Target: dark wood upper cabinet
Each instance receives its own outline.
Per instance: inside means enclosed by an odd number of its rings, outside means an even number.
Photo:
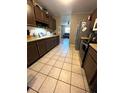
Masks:
[[[54,30],[56,29],[56,20],[49,14],[44,10],[43,10],[38,6],[40,5],[35,5],[34,7],[32,0],[27,0],[27,25],[30,26],[36,26],[36,24],[37,22],[45,24],[51,29]]]
[[[49,28],[53,30],[56,30],[56,20],[51,16],[49,16]]]
[[[44,11],[43,13],[44,23],[48,24],[49,19],[49,15]]]
[[[43,12],[37,4],[34,8],[36,21],[41,22],[43,22],[44,18],[43,20]]]
[[[36,26],[35,17],[33,4],[32,0],[27,0],[27,25],[30,26]]]
[[[39,22],[43,23],[48,24],[49,15],[47,14],[46,13],[43,9],[42,11],[38,5],[37,4],[34,8],[35,13],[36,21]]]
[[[48,20],[49,24],[49,27],[51,30],[52,26],[52,16],[49,16],[49,22]]]
[[[95,9],[91,15],[91,30],[93,28],[95,20],[97,17],[97,9]]]
[[[53,19],[53,30],[56,30],[56,21],[57,20]]]

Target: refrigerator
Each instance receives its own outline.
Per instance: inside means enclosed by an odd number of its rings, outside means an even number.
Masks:
[[[89,37],[89,33],[90,34],[92,30],[91,29],[91,21],[87,20],[89,21],[84,22],[86,21],[80,21],[77,27],[77,29],[75,35],[75,49],[78,50],[79,50],[80,46],[81,39],[79,38],[84,37]]]

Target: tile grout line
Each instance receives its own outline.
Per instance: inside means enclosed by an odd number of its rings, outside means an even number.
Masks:
[[[55,65],[51,65],[44,63],[43,64],[45,65],[52,66],[52,68],[56,68],[64,70],[70,72],[80,75],[83,75],[79,73],[77,73],[72,71],[72,68],[71,71],[66,69],[63,69],[63,67],[61,68],[53,66]],[[38,73],[40,73],[45,75],[47,74],[41,73],[43,72],[39,72],[44,68],[44,66],[38,71],[37,71],[31,68],[27,68]],[[71,69],[72,67],[73,63],[72,65],[71,63]],[[65,61],[63,64],[63,66],[65,62],[66,63]]]
[[[28,88],[38,93],[38,91],[34,90],[34,89],[30,87]]]
[[[84,76],[82,76],[85,89],[86,92],[86,88],[84,80]],[[81,72],[82,72],[82,71],[81,70]]]
[[[44,66],[42,67],[41,68],[39,71],[37,71],[31,68],[27,68],[30,70],[32,70],[38,73],[35,75],[34,76],[28,83],[32,81],[40,71]],[[45,64],[44,63],[44,65],[45,65]]]
[[[41,72],[40,71],[44,66],[38,71],[36,71],[32,69],[33,71],[37,72],[37,73],[31,81],[30,79],[30,83],[36,76],[37,75]],[[43,82],[44,84],[44,81],[45,81],[47,77],[45,79]],[[29,87],[32,89],[34,88]],[[39,90],[38,88],[38,90],[37,93]],[[42,85],[42,84],[41,83],[41,85]],[[36,90],[35,89],[35,91],[36,91]]]
[[[40,71],[45,65],[45,63],[41,63],[43,64],[43,67],[41,67],[39,71],[37,71],[31,68],[27,68],[32,70],[39,73]]]
[[[70,83],[71,84],[72,76],[72,63],[71,65],[71,72]],[[70,93],[71,93],[71,86],[70,84]],[[72,55],[73,57],[73,54]]]
[[[84,87],[85,88],[85,92],[89,92],[87,91],[85,82],[84,82],[84,77],[86,77],[86,75],[83,75],[83,74],[85,74],[85,72],[84,73],[82,72],[82,70],[81,70],[81,74],[83,79]],[[78,56],[80,56],[80,54],[78,53]],[[81,61],[81,58],[79,57],[79,59]],[[81,63],[81,62],[80,62]],[[81,68],[82,69],[82,68]],[[82,73],[83,73],[83,74]]]
[[[59,75],[55,88],[53,92],[54,93],[55,93],[56,88],[60,77],[60,75],[62,71],[62,68],[61,71],[59,74]],[[65,57],[64,60],[65,62]],[[64,66],[64,61],[63,64]],[[62,67],[63,69],[63,66]]]
[[[45,79],[39,88],[38,91],[38,93],[40,89],[46,80],[49,76],[48,76],[51,71],[50,72],[49,70],[48,75],[47,74]],[[51,70],[53,67],[52,65],[52,67]],[[46,65],[48,65],[47,63]],[[40,74],[40,71],[39,72]]]
[[[42,63],[53,67],[54,67],[65,70],[71,72],[75,73],[76,74],[80,74],[81,76],[81,73],[77,73],[72,71],[73,70],[70,71],[66,69],[63,69],[63,67],[61,68],[55,66],[56,62],[58,61],[56,60],[57,61],[53,64],[55,65],[46,64],[48,63]],[[70,63],[64,62],[61,63],[65,64],[64,63],[72,65],[79,66],[71,63],[73,62]],[[66,57],[65,56],[65,58],[66,58]]]
[[[37,72],[35,76],[34,74],[34,76],[28,83],[31,82],[36,76],[37,75],[41,72],[40,71],[44,66],[38,71],[37,71],[33,69],[28,67],[29,70],[33,70],[33,71]],[[28,86],[28,85],[27,83],[27,88],[28,87],[34,90],[34,89]],[[40,87],[38,90],[39,92]],[[47,79],[43,80],[45,81]],[[45,63],[44,65],[46,65]],[[43,64],[43,63],[42,62],[42,64]],[[33,65],[33,64],[32,63],[32,65]],[[31,67],[31,66],[30,65],[30,67]],[[46,76],[46,78],[47,78],[47,77]],[[41,83],[41,85],[42,85],[42,84]],[[36,90],[35,89],[35,91],[36,91]],[[44,82],[43,82],[43,83],[44,83]]]
[[[83,75],[84,88],[85,87],[85,90],[86,92],[89,92],[89,90],[86,89],[86,84],[85,85],[84,78],[86,78],[86,75]],[[85,71],[84,74],[85,74]],[[86,80],[87,81],[87,80]],[[88,83],[88,82],[87,82]]]
[[[73,63],[72,61],[71,67],[71,83],[72,81],[72,75],[73,71],[72,73],[72,67]],[[72,51],[72,59],[73,61],[73,49]],[[72,84],[71,85],[72,87]]]
[[[46,74],[43,75],[46,75],[47,77],[46,78],[50,77],[56,79],[57,80],[56,87],[58,82],[58,81],[62,81],[60,80],[59,79],[59,78],[62,71],[63,70],[67,71],[69,70],[63,69],[64,63],[66,63],[68,62],[65,62],[65,58],[68,58],[70,57],[67,57],[67,53],[66,56],[64,56],[63,55],[64,61],[63,63],[62,61],[63,65],[62,68],[56,67],[55,66],[56,63],[58,59],[57,57],[55,64],[54,62],[54,65],[49,65],[52,66],[51,70],[53,67],[58,68],[61,70],[61,73],[60,71],[59,75],[58,79],[54,78],[54,77],[49,76],[48,77],[49,73],[51,72],[50,70],[48,74],[47,76]],[[72,78],[72,73],[78,74],[78,73],[72,72],[72,65],[76,65],[77,64],[73,64],[72,62],[68,64],[71,64],[71,71],[68,72],[71,72],[71,76]],[[39,72],[37,74],[39,73],[42,74],[44,73],[40,73],[41,69],[43,69],[44,65],[39,71],[35,71],[35,72]],[[48,65],[50,64],[44,63],[42,64]],[[68,85],[72,85],[71,84],[71,78],[70,80],[70,84]],[[61,82],[63,82],[67,84],[69,83],[67,83],[63,81]],[[73,58],[73,57],[72,55],[71,62]],[[48,59],[52,59],[52,57],[50,58]],[[70,86],[70,90],[71,90],[71,86]],[[80,89],[85,90],[81,88],[80,88]],[[53,57],[54,55],[55,55],[54,53]],[[74,86],[73,84],[72,86]],[[80,87],[76,87],[78,88]],[[73,53],[72,52],[72,54],[73,54]],[[59,62],[59,61],[58,60],[58,62]],[[81,74],[79,74],[79,75],[80,75]],[[36,75],[35,74],[35,76],[36,76]],[[84,79],[84,78],[83,77],[83,79]],[[45,80],[44,79],[44,81],[45,81]],[[44,82],[43,81],[43,83],[44,83]],[[42,85],[41,84],[41,86],[42,86]],[[54,89],[54,91],[55,91],[55,90]],[[70,92],[71,92],[72,91],[70,91]]]
[[[42,86],[48,77],[47,75],[45,79],[43,82],[40,86],[38,90],[38,93],[39,93],[39,91]]]
[[[58,79],[56,83],[56,85],[54,89],[53,93],[55,93],[56,88],[59,80],[60,75],[62,71],[62,68],[59,74]],[[62,67],[63,67],[63,66],[62,65]]]
[[[70,84],[61,80],[58,79],[60,78],[57,79],[53,77],[51,78],[53,78],[57,80],[58,81],[64,82],[65,83],[69,85],[70,85],[70,89],[71,87],[72,86],[76,87],[84,91],[86,90],[79,87],[72,85],[71,85],[71,81]],[[68,71],[72,73],[71,74],[73,73],[81,75],[81,74],[73,72],[72,71],[72,63],[71,66],[71,71]],[[69,70],[61,69],[61,71],[63,70],[67,71]],[[62,64],[66,63],[68,62],[65,62]],[[52,76],[48,76],[50,77]],[[71,89],[69,90],[71,91]],[[66,58],[66,57],[65,56],[65,58]],[[62,68],[63,68],[63,67],[62,66]],[[62,72],[60,72],[60,73],[61,73]],[[60,76],[59,75],[59,77],[60,77]],[[71,80],[71,79],[70,78],[70,80]]]
[[[57,63],[57,59],[55,63],[53,64],[55,65],[51,65],[46,63],[39,62],[45,65],[51,66],[57,68],[62,69],[67,71],[72,72],[76,74],[80,74],[81,75],[80,73],[73,72],[72,70],[70,71],[66,69],[63,69],[63,67],[61,68],[55,66],[56,62]],[[36,72],[40,72],[43,68],[44,66],[38,71],[37,71],[31,68],[27,68]],[[65,64],[64,63],[77,66],[77,65],[71,63],[63,62],[61,63]]]

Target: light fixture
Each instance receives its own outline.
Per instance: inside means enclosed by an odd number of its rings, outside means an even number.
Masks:
[[[62,4],[67,5],[71,4],[73,1],[74,0],[59,0]]]

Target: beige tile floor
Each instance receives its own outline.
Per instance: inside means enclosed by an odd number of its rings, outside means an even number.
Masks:
[[[74,45],[69,44],[69,40],[67,39],[63,39],[60,44],[54,48],[42,57],[36,62],[31,66],[28,68],[27,73],[27,84],[29,88],[27,93],[90,93],[85,74],[83,67],[82,69],[80,65],[79,51],[75,50],[75,49]]]

